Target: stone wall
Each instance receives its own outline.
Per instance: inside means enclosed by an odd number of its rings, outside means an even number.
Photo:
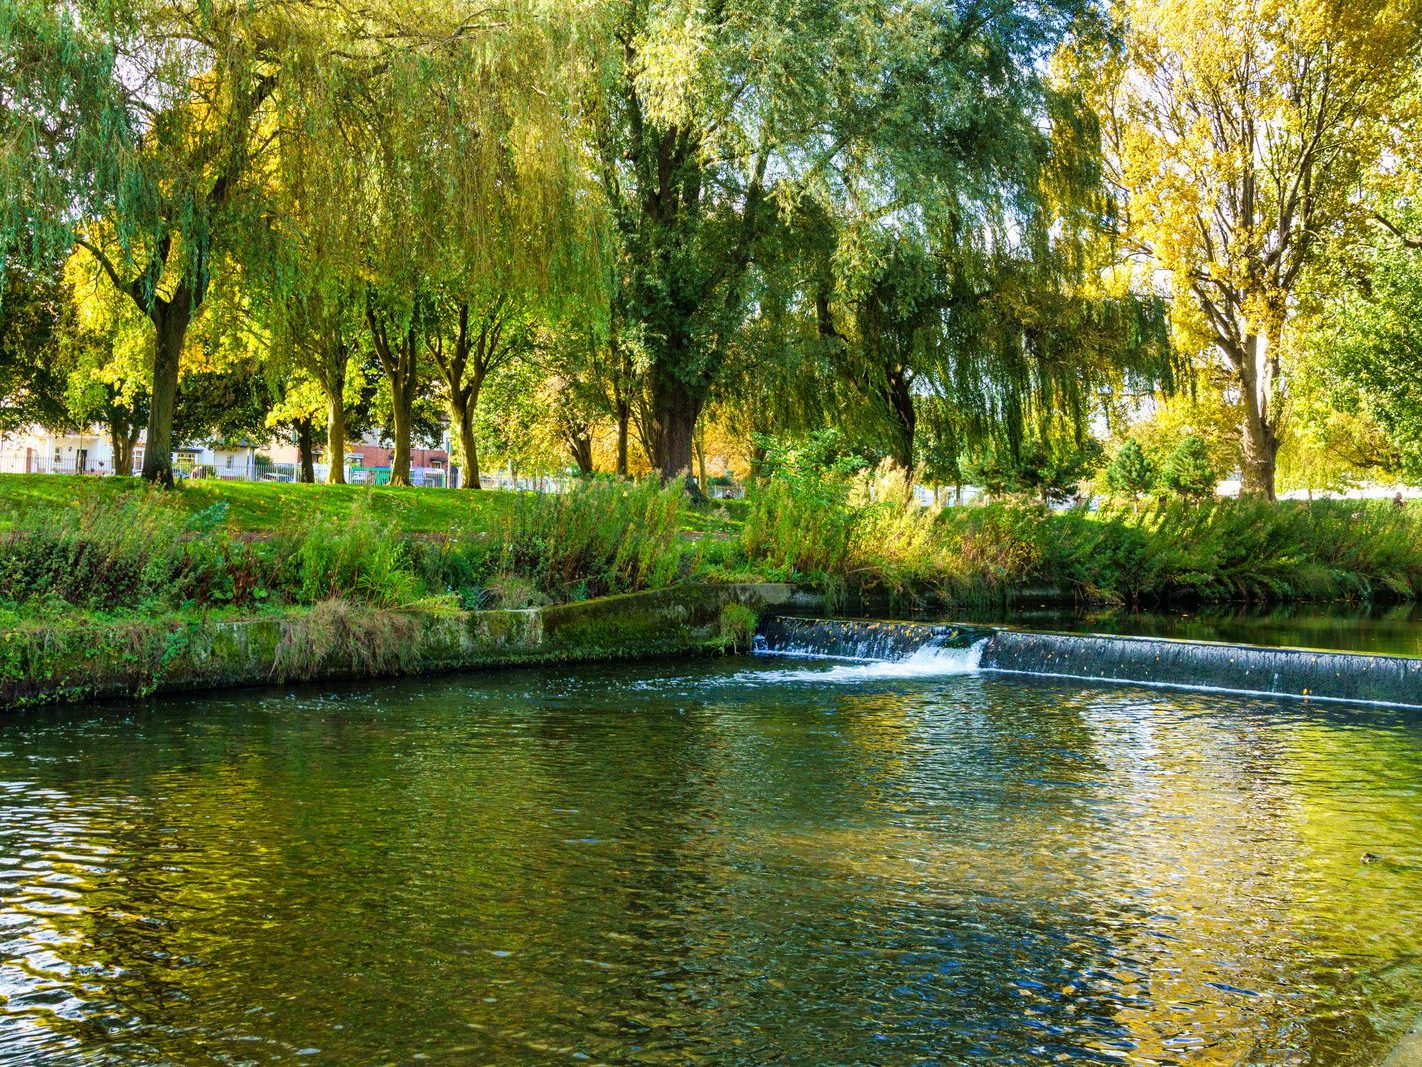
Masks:
[[[520,611],[436,612],[368,608],[337,601],[252,620],[122,622],[18,629],[0,633],[0,707],[313,680],[387,676],[541,663],[567,663],[720,650],[722,609],[729,603],[743,604],[757,611],[790,605],[796,594],[790,585],[762,583],[715,586],[687,586]]]

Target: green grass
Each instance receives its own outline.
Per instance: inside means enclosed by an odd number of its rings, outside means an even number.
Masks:
[[[188,481],[162,499],[192,515],[225,501],[228,505],[224,523],[232,532],[265,533],[284,528],[305,528],[318,523],[346,521],[357,501],[366,501],[371,515],[405,533],[437,533],[495,525],[512,507],[517,493],[487,490],[475,492],[419,487],[323,485],[209,481]],[[83,509],[91,504],[110,503],[148,490],[137,478],[0,474],[0,527],[7,527],[42,514]]]
[[[518,607],[666,587],[686,578],[700,557],[683,490],[654,481],[589,480],[561,494],[241,483],[191,483],[171,492],[151,490],[132,480],[42,476],[0,476],[0,626],[37,621],[62,621],[79,613],[145,617],[171,612],[251,611],[345,600],[380,609]]]
[[[817,586],[833,596],[855,589],[916,602],[997,602],[1029,589],[1053,588],[1088,602],[1255,601],[1415,598],[1422,593],[1422,507],[1396,508],[1389,502],[1320,501],[1310,505],[1223,500],[1207,504],[1157,503],[1137,509],[1056,512],[1024,504],[927,511],[890,492],[869,497],[842,478],[776,478],[755,489],[750,500],[693,505],[657,484],[595,480],[565,495],[410,488],[191,481],[172,493],[150,491],[135,479],[0,475],[0,612],[16,618],[56,618],[75,610],[99,612],[251,609],[339,597],[382,606],[445,596],[467,608],[567,601],[688,581],[788,580]]]

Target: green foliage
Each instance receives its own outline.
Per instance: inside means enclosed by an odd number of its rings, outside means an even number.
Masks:
[[[34,422],[62,429],[69,421],[65,400],[66,380],[60,354],[60,335],[68,314],[69,291],[60,283],[55,270],[31,270],[16,262],[8,264],[0,246],[0,434],[13,433]]]
[[[1187,499],[1194,500],[1204,500],[1214,496],[1219,477],[1210,458],[1206,444],[1199,437],[1189,436],[1181,441],[1162,463],[1160,474],[1160,483],[1162,487]]]
[[[785,577],[808,576],[826,579],[846,574],[857,515],[848,505],[848,485],[846,479],[788,467],[780,470],[751,490],[741,535],[741,547],[747,556],[770,566],[773,574]]]
[[[791,481],[780,475],[752,493],[742,546],[742,572],[818,583],[836,596],[844,590],[886,593],[895,598],[963,603],[1002,601],[1031,590],[1057,590],[1090,601],[1138,603],[1202,600],[1356,599],[1417,596],[1422,590],[1422,511],[1379,502],[1318,501],[1310,505],[1249,500],[1161,501],[1145,507],[1092,513],[1080,508],[1054,511],[1043,505],[1003,504],[938,510],[923,508],[880,482],[869,500],[864,479],[853,490],[841,480]],[[806,555],[797,529],[817,554]],[[832,534],[832,551],[825,551],[826,531]]]
[[[344,524],[335,528],[312,528],[301,542],[296,559],[300,597],[303,602],[312,603],[344,597],[379,607],[397,607],[411,604],[423,595],[424,588],[412,568],[412,561],[404,540],[394,528],[376,521],[364,506],[357,506]]]
[[[1117,451],[1106,468],[1105,479],[1108,489],[1113,493],[1135,499],[1150,491],[1155,481],[1154,466],[1134,439],[1128,438]]]
[[[754,609],[736,602],[729,602],[722,607],[719,618],[719,626],[720,640],[722,648],[735,652],[750,648],[753,642],[758,621],[758,614]]]
[[[1021,495],[1036,498],[1045,503],[1064,503],[1077,496],[1081,482],[1092,474],[1102,463],[1102,448],[1094,438],[1089,437],[1080,442],[1045,442],[1037,440],[1027,442],[1014,452],[1006,443],[986,454],[968,470],[968,480],[981,486],[995,497]]]
[[[256,542],[238,539],[208,523],[202,514],[191,519],[181,510],[148,494],[132,494],[113,506],[86,505],[57,512],[37,512],[7,530],[0,541],[0,602],[27,606],[32,612],[55,613],[74,608],[108,611],[145,606],[257,606],[267,601],[278,578],[282,548],[279,539]]]
[[[676,576],[682,557],[680,538],[686,494],[677,486],[663,487],[656,478],[635,482],[600,479],[582,482],[562,494],[528,494],[520,498],[499,532],[498,573],[529,576],[543,594],[556,602],[665,586]]]
[[[1422,331],[1422,250],[1388,240],[1339,268],[1338,295],[1325,306],[1323,319],[1311,336],[1311,369],[1321,381],[1325,398],[1319,415],[1336,418],[1340,412],[1353,418],[1348,433],[1338,435],[1332,450],[1364,470],[1395,465],[1411,478],[1422,478]],[[1410,232],[1422,232],[1422,210],[1398,211],[1396,223]],[[1383,429],[1389,449],[1369,448],[1369,435],[1359,430],[1371,422]]]

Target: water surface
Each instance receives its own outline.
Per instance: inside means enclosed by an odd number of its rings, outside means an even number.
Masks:
[[[0,1063],[407,1062],[604,1062],[1371,1063],[1384,1052],[1422,1002],[1422,713],[982,676],[849,671],[845,665],[743,660],[519,672],[12,715],[0,731]]]
[[[960,612],[966,621],[1009,624],[1030,628],[1070,632],[1114,634],[1388,654],[1422,657],[1422,603],[1395,604],[1299,604],[1258,607],[1206,605],[1186,610],[1133,611],[1121,609],[1073,609],[1056,606],[1022,604],[999,610]]]

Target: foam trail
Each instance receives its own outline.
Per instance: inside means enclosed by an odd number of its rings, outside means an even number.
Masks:
[[[792,648],[773,651],[759,649],[756,655],[764,657],[812,657],[818,663],[790,669],[744,672],[759,681],[779,683],[808,682],[819,684],[850,684],[887,680],[943,677],[976,672],[987,641],[983,639],[966,648],[956,648],[926,645],[899,659],[866,661],[842,656],[828,657],[808,649]]]

